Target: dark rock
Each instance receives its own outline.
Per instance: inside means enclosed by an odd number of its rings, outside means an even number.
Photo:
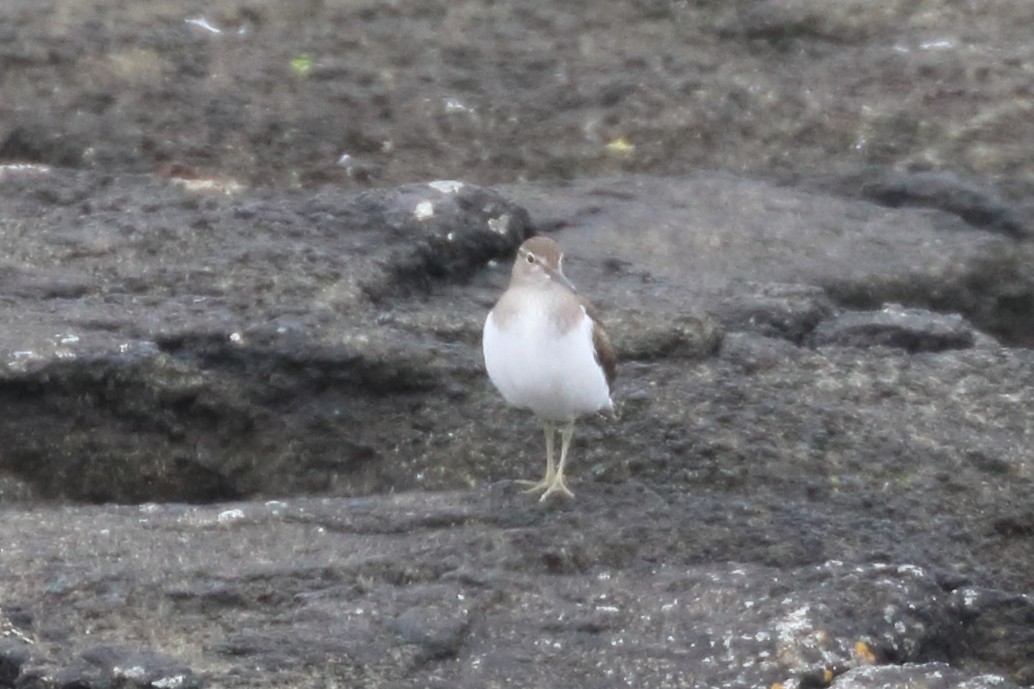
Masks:
[[[620,305],[635,297],[653,305],[656,310],[712,313],[726,330],[752,328],[767,336],[787,337],[795,341],[833,306],[855,310],[875,310],[888,303],[962,315],[977,328],[1011,344],[1034,344],[1034,245],[976,229],[947,212],[894,210],[822,194],[774,188],[747,180],[700,174],[678,180],[641,177],[573,182],[561,187],[532,185],[508,189],[508,193],[536,217],[570,216],[563,234],[571,272],[581,259],[594,288],[593,295],[606,314],[611,302]],[[604,266],[616,256],[636,267],[617,281]],[[623,193],[622,200],[600,205],[600,199]]]
[[[32,124],[27,122],[15,126],[4,132],[3,138],[0,142],[0,159],[22,162],[41,163],[63,166],[76,166],[82,163],[82,154],[81,141],[76,136],[68,136],[63,132],[54,130],[38,123]]]
[[[164,687],[182,687],[186,689],[201,687],[202,683],[189,668],[174,660],[150,651],[143,651],[114,646],[97,646],[82,652],[82,659],[116,681],[120,681],[130,686],[153,687],[157,689]]]
[[[435,660],[456,657],[459,653],[469,625],[468,616],[462,606],[462,601],[448,601],[440,606],[421,606],[408,609],[386,623],[387,627],[398,635],[401,642],[408,644],[414,644],[422,648],[423,652],[428,659]]]
[[[834,306],[822,288],[808,285],[782,284],[746,284],[730,289],[733,295],[723,301],[718,312],[723,325],[732,331],[748,331],[772,338],[782,338],[798,344],[803,342],[819,323],[833,315]]]
[[[964,621],[964,639],[976,664],[981,667],[991,669],[1002,666],[1003,661],[1008,662],[1012,668],[1010,675],[1018,684],[1027,685],[1034,683],[1034,660],[1029,651],[1034,643],[1034,603],[1029,595],[1019,595],[1007,592],[966,587],[953,593],[960,616]]]
[[[885,347],[896,347],[911,352],[932,352],[973,347],[978,342],[978,335],[964,319],[955,314],[938,314],[917,309],[908,309],[895,304],[891,304],[878,311],[856,312],[845,312],[820,323],[809,338],[809,343],[814,346]]]
[[[7,504],[18,502],[31,502],[38,498],[31,484],[16,477],[9,475],[0,475],[0,503]]]
[[[13,687],[17,678],[21,672],[21,668],[29,661],[31,645],[25,640],[12,636],[8,636],[7,632],[0,631],[3,635],[0,639],[0,687]]]
[[[0,294],[11,297],[43,299],[73,299],[85,296],[90,290],[90,281],[84,276],[77,276],[58,271],[47,271],[51,274],[39,272],[31,273],[17,266],[0,266]]]
[[[645,313],[640,310],[610,310],[603,319],[609,332],[614,332],[613,344],[623,359],[646,361],[661,359],[702,359],[716,352],[721,344],[722,332],[713,319],[705,315],[693,315],[675,312],[659,312]]]
[[[11,288],[0,304],[0,349],[9,365],[0,372],[0,463],[23,498],[162,501],[137,507],[35,507],[4,512],[5,598],[18,602],[42,648],[21,665],[16,682],[28,686],[102,686],[119,681],[111,667],[77,658],[82,648],[140,640],[221,684],[323,686],[327,683],[472,687],[495,683],[578,684],[587,669],[614,682],[813,686],[870,663],[949,663],[1018,680],[1030,672],[1024,654],[996,634],[1026,640],[1026,617],[1010,608],[966,611],[951,590],[960,586],[1020,596],[1033,587],[1027,533],[1031,352],[996,344],[957,317],[939,316],[915,306],[947,300],[974,320],[1020,339],[1031,255],[1016,241],[967,227],[951,215],[884,208],[722,177],[634,178],[512,190],[540,214],[570,217],[562,232],[567,274],[596,302],[622,356],[616,392],[620,421],[581,420],[569,463],[575,500],[539,504],[512,485],[541,471],[541,434],[532,418],[505,405],[481,373],[479,346],[483,317],[508,280],[511,251],[532,228],[489,221],[525,213],[498,193],[476,188],[416,185],[358,195],[238,191],[235,197],[204,196],[166,180],[59,172],[0,183],[9,205],[0,236],[7,254],[26,257],[7,285],[31,284],[25,276],[84,282],[85,290],[48,297],[45,291]],[[905,343],[902,347],[797,346],[865,315],[862,342]],[[829,312],[889,294],[909,296],[909,305],[891,315]],[[33,187],[80,199],[78,211],[40,203]],[[198,508],[166,501],[226,499],[246,501]]]
[[[905,665],[875,666],[867,666],[854,668],[835,678],[829,686],[833,689],[896,689],[902,687],[913,689],[994,689],[1000,687],[1004,689],[1014,689],[1018,686],[997,675],[982,675],[974,676],[944,663],[910,663]]]
[[[784,179],[828,178],[863,168],[920,169],[995,182],[1013,200],[1031,196],[1033,128],[1024,108],[1031,48],[1021,29],[1030,14],[1025,0],[1002,0],[990,14],[979,5],[955,4],[920,13],[914,6],[784,0],[693,2],[638,0],[600,13],[595,2],[573,0],[562,7],[503,6],[486,22],[483,2],[434,0],[414,11],[312,3],[294,10],[252,5],[203,18],[220,33],[167,17],[161,8],[143,9],[126,2],[69,8],[66,25],[81,27],[74,37],[53,31],[41,6],[22,1],[7,18],[0,44],[0,70],[8,102],[18,104],[0,113],[0,157],[14,162],[34,161],[114,172],[148,172],[175,161],[218,179],[231,174],[246,184],[263,186],[400,184],[422,179],[461,178],[488,184],[540,178],[565,179],[633,170],[668,175],[706,168]],[[261,48],[305,44],[300,68],[291,68],[293,55]],[[462,47],[448,39],[439,22],[448,15]],[[561,38],[592,34],[592,46]],[[355,26],[356,35],[330,29]],[[96,59],[99,47],[118,46]]]
[[[114,646],[97,646],[84,651],[79,659],[67,665],[50,662],[27,667],[14,685],[19,689],[105,689],[109,687],[152,689],[200,689],[204,684],[189,667],[155,652]]]
[[[752,372],[779,367],[782,363],[793,356],[795,346],[785,340],[766,337],[740,332],[733,332],[724,338],[720,354],[722,358],[741,366],[745,371]]]
[[[352,216],[353,224],[360,223],[368,228],[381,228],[385,233],[387,260],[376,257],[368,257],[379,262],[384,261],[384,276],[373,282],[364,283],[364,291],[373,301],[402,294],[416,288],[425,293],[436,280],[467,280],[490,259],[512,255],[516,248],[529,234],[529,220],[526,212],[503,198],[496,192],[456,181],[437,181],[424,184],[411,184],[396,189],[366,192],[351,202],[345,213]],[[341,214],[341,209],[330,206],[330,212]],[[329,201],[321,199],[319,204],[321,211]],[[352,234],[356,230],[350,226],[346,231]]]
[[[1030,510],[1034,316],[1034,244],[1028,241],[1034,172],[1029,0],[988,3],[895,3],[770,0],[525,3],[221,3],[201,17],[142,2],[51,3],[8,0],[0,27],[0,159],[0,277],[0,490],[5,501],[0,518],[0,607],[32,649],[5,647],[20,686],[134,687],[116,668],[185,663],[214,686],[238,687],[729,686],[991,686],[1029,681]],[[538,504],[509,480],[539,475],[543,450],[535,422],[504,405],[480,372],[478,345],[483,316],[505,284],[513,248],[532,228],[521,207],[562,238],[570,277],[594,299],[624,351],[616,392],[621,422],[580,421],[569,464],[576,501]],[[798,347],[831,309],[877,310],[887,303],[960,316],[1002,342],[917,355],[900,348]],[[205,500],[241,496],[240,503],[71,506],[61,501]],[[484,187],[410,184],[438,177],[521,184],[500,196]],[[771,186],[810,183],[835,193]]]
[[[793,0],[763,0],[759,2],[747,4],[734,2],[729,4],[729,11],[722,15],[717,26],[721,36],[728,38],[738,38],[756,41],[764,41],[785,50],[814,42],[851,43],[859,42],[865,38],[864,29],[859,24],[848,21],[846,17],[835,12],[829,12],[822,8]]]
[[[397,407],[387,396],[447,389],[470,377],[472,351],[447,341],[457,333],[466,341],[477,340],[482,304],[469,302],[458,310],[410,309],[438,319],[431,329],[401,309],[385,318],[381,300],[422,295],[469,279],[490,260],[509,256],[529,231],[526,213],[496,193],[461,183],[430,183],[355,195],[328,192],[307,200],[285,196],[216,201],[223,212],[203,231],[184,230],[211,205],[161,180],[126,178],[114,188],[90,175],[55,172],[8,180],[0,191],[14,202],[1,240],[12,255],[30,256],[26,266],[0,273],[7,297],[0,309],[10,326],[0,337],[0,348],[9,364],[1,378],[0,397],[9,408],[0,421],[8,446],[0,464],[42,496],[95,500],[141,501],[153,498],[199,501],[296,490],[361,492],[402,482],[378,460],[381,434],[395,435]],[[90,219],[69,225],[58,222],[61,210],[16,225],[17,208],[34,208],[22,191],[45,188],[76,188],[92,198]],[[362,418],[370,411],[383,420],[380,427]],[[54,291],[71,279],[79,286],[74,291]],[[385,408],[374,412],[361,398]],[[38,434],[40,424],[48,425],[54,432]],[[150,222],[159,207],[163,223]]]
[[[877,543],[895,561],[909,553],[951,564],[966,548],[920,553],[908,542],[925,534],[922,522],[890,524],[853,508],[851,496],[788,505],[784,491],[746,500],[697,492],[691,500],[680,490],[580,483],[579,500],[559,510],[541,508],[510,488],[446,493],[421,493],[354,499],[299,499],[239,506],[41,509],[5,524],[8,547],[16,551],[31,545],[42,559],[60,554],[70,582],[59,599],[46,595],[33,599],[37,616],[65,613],[77,640],[102,620],[117,621],[121,635],[147,634],[159,648],[176,643],[195,671],[157,654],[109,646],[94,647],[78,659],[35,660],[23,666],[18,687],[157,686],[161,678],[183,677],[182,686],[199,686],[198,669],[218,684],[319,686],[330,679],[348,683],[375,676],[382,686],[478,686],[509,681],[576,683],[590,664],[603,678],[633,671],[645,685],[707,677],[708,684],[807,686],[816,679],[871,681],[872,663],[907,667],[941,661],[973,669],[956,677],[1023,668],[1023,655],[1015,656],[1029,622],[1018,604],[1024,597],[946,590],[941,578],[916,565],[822,560],[829,552],[858,553]],[[234,606],[169,608],[163,601],[179,582],[208,581],[218,573],[222,589],[234,592]],[[88,599],[113,578],[125,582],[131,605],[99,619],[65,603]],[[805,545],[780,564],[760,562],[796,539]],[[557,574],[548,555],[579,561]],[[15,559],[11,575],[21,576],[35,566]]]
[[[180,609],[191,610],[197,610],[208,613],[214,613],[221,609],[229,607],[244,607],[250,603],[241,596],[238,590],[221,582],[199,582],[199,583],[175,587],[167,590],[165,595]]]
[[[991,230],[1015,237],[1031,236],[1032,230],[1021,218],[1019,213],[992,191],[961,179],[955,174],[943,172],[917,172],[908,174],[900,173],[891,173],[865,183],[862,188],[864,196],[892,207],[911,206],[934,208],[956,214],[974,226]]]

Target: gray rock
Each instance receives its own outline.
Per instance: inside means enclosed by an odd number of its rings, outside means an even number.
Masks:
[[[911,352],[932,352],[973,347],[978,342],[978,334],[970,324],[957,314],[938,314],[918,309],[908,309],[896,304],[890,304],[878,311],[854,312],[842,313],[819,324],[808,340],[812,346],[887,347],[901,348]]]
[[[542,437],[534,421],[501,401],[480,370],[479,341],[483,317],[507,281],[513,248],[529,230],[520,206],[494,191],[415,185],[362,195],[240,191],[232,197],[198,195],[166,181],[60,173],[0,183],[9,211],[0,221],[0,243],[17,266],[0,307],[4,320],[0,465],[23,501],[0,520],[4,611],[21,606],[17,629],[34,643],[14,682],[29,686],[113,683],[113,663],[91,664],[79,656],[86,648],[140,644],[218,685],[479,687],[494,684],[578,685],[588,673],[602,686],[816,686],[866,666],[946,661],[976,683],[987,673],[1027,682],[1028,612],[1017,601],[1034,588],[1028,543],[1032,352],[985,339],[978,327],[1022,341],[1027,247],[931,210],[892,209],[723,177],[635,178],[509,190],[542,217],[563,216],[567,274],[596,301],[623,355],[616,390],[621,419],[580,421],[570,461],[575,500],[538,504],[511,482],[541,471]],[[953,293],[979,346],[922,351],[880,347],[798,347],[827,322],[868,300],[896,296],[933,332],[951,320],[915,311],[941,302]],[[61,498],[150,502],[136,506],[68,506]],[[26,288],[51,281],[86,285],[84,292]]]
[[[750,372],[766,369],[778,368],[788,359],[796,355],[796,346],[783,339],[779,339],[755,335],[751,333],[737,332],[725,336],[720,354],[722,358],[735,364]]]
[[[731,330],[749,331],[768,337],[783,338],[800,345],[819,323],[833,315],[834,309],[832,302],[822,288],[813,285],[775,284],[754,285],[749,284],[737,285],[730,289],[731,295],[721,303],[718,312],[723,324]]]
[[[1034,344],[1034,327],[1029,316],[1034,306],[1034,245],[973,228],[952,214],[934,211],[896,210],[819,193],[777,188],[750,180],[699,174],[690,177],[661,179],[644,176],[573,182],[562,187],[531,185],[507,189],[507,193],[537,218],[565,216],[564,241],[572,269],[582,261],[603,307],[637,298],[665,310],[701,310],[712,314],[728,330],[752,328],[762,334],[797,340],[833,307],[873,311],[888,303],[963,315],[979,329],[1012,344]]]
[[[386,621],[387,628],[396,633],[402,642],[421,647],[426,658],[430,660],[439,660],[456,657],[461,650],[469,625],[468,615],[465,609],[459,608],[439,592],[428,597],[442,597],[445,601],[444,605],[434,606],[423,605],[407,609],[395,617]]]
[[[30,642],[15,635],[12,630],[4,630],[3,637],[0,637],[0,686],[9,687],[14,686],[15,681],[22,672],[22,667],[30,660]]]
[[[6,618],[3,683],[119,687],[134,681],[113,671],[146,647],[217,686],[363,687],[614,686],[992,686],[1030,683],[1031,512],[1034,254],[1028,231],[1034,175],[1029,0],[959,3],[776,0],[496,3],[434,0],[418,3],[219,3],[202,17],[177,14],[162,3],[60,3],[8,0],[0,35],[0,441],[0,605]],[[570,466],[577,501],[537,505],[508,480],[541,471],[541,435],[527,415],[507,409],[479,372],[480,321],[505,282],[512,247],[531,226],[501,220],[523,206],[568,249],[568,272],[597,302],[625,353],[616,390],[623,420],[580,422]],[[924,353],[895,348],[798,347],[831,312],[878,310],[888,303],[962,317],[1000,342]],[[407,184],[441,177],[522,184],[504,194]],[[134,506],[64,504],[66,499],[164,502]],[[243,501],[196,507],[163,501],[234,498]],[[818,193],[770,186],[759,179],[835,190]],[[48,173],[25,161],[80,168]],[[161,169],[164,180],[124,175]]]
[[[1003,594],[953,586],[933,570],[907,564],[880,564],[874,552],[854,563],[820,559],[835,550],[848,555],[875,547],[896,561],[911,551],[942,569],[966,549],[921,554],[910,541],[921,537],[923,523],[891,523],[851,506],[854,498],[790,503],[777,493],[749,500],[647,487],[630,482],[611,486],[581,485],[578,503],[544,508],[504,485],[473,491],[336,499],[291,498],[285,501],[192,507],[176,506],[49,508],[17,516],[4,526],[9,550],[57,558],[66,584],[60,596],[32,594],[34,563],[15,557],[11,574],[22,578],[14,593],[28,594],[38,619],[62,611],[70,631],[66,641],[46,645],[52,654],[82,639],[104,619],[122,636],[146,635],[157,649],[174,649],[195,671],[160,655],[107,646],[88,649],[81,660],[38,657],[21,667],[16,686],[156,686],[156,678],[182,676],[183,686],[198,686],[199,670],[217,684],[319,686],[331,679],[385,686],[479,686],[510,682],[577,684],[591,666],[603,686],[619,686],[631,673],[648,685],[809,686],[832,677],[846,686],[892,686],[871,664],[905,667],[941,656],[960,666],[1019,668],[1016,651],[1029,624],[1019,616],[982,634],[966,631],[976,618],[1002,609]],[[183,583],[217,580],[235,599],[219,608],[184,606]],[[99,615],[88,603],[114,584],[125,588],[127,603]],[[944,676],[983,684],[977,672],[953,671]],[[931,677],[931,666],[911,670],[914,677]],[[990,655],[1010,647],[1013,655]]]
[[[730,3],[730,11],[719,14],[718,31],[725,37],[765,42],[784,50],[816,41],[823,42],[853,44],[864,40],[872,29],[861,22],[851,22],[849,17],[811,2],[796,0],[764,0],[747,6],[742,3]]]
[[[658,311],[646,313],[636,308],[609,311],[605,320],[608,333],[613,332],[613,344],[623,360],[646,361],[664,359],[702,359],[716,352],[722,341],[722,331],[708,315]]]
[[[903,687],[919,689],[1013,689],[1016,685],[997,675],[981,675],[975,676],[952,667],[945,663],[908,663],[898,666],[867,666],[852,669],[836,678],[829,686],[835,689],[889,689]]]
[[[496,183],[532,179],[563,179],[629,172],[678,175],[697,168],[781,179],[848,180],[841,187],[859,195],[857,171],[875,167],[891,175],[917,169],[975,179],[977,188],[997,185],[1008,202],[1032,197],[1034,127],[1027,108],[1032,47],[1024,30],[1030,12],[1026,0],[1000,0],[989,13],[982,4],[941,4],[921,11],[913,5],[813,0],[729,0],[721,3],[642,0],[601,11],[591,0],[570,0],[561,7],[503,6],[486,22],[482,0],[429,0],[417,17],[394,8],[310,3],[290,8],[266,1],[203,18],[215,32],[179,17],[174,27],[162,9],[119,3],[70,7],[64,21],[81,29],[73,36],[53,31],[45,8],[22,0],[3,28],[4,93],[17,107],[0,114],[0,159],[118,172],[147,172],[179,162],[183,175],[264,186],[385,185],[442,177]],[[442,30],[438,19],[448,14],[464,44],[456,45]],[[264,46],[305,44],[305,55],[263,51]],[[84,62],[100,46],[119,46],[106,59]],[[361,36],[331,30],[339,26],[354,26]],[[592,45],[565,39],[590,34]]]
[[[1024,223],[1016,211],[993,191],[963,180],[953,173],[926,172],[909,173],[887,173],[862,185],[863,195],[892,207],[903,205],[936,208],[956,214],[974,226],[993,230],[1010,236],[1021,237],[1029,236],[1033,230]]]
[[[8,364],[1,375],[12,406],[0,421],[9,448],[0,463],[40,496],[132,501],[160,498],[192,501],[299,490],[340,492],[341,480],[363,491],[395,482],[377,462],[379,439],[394,423],[378,429],[362,416],[384,414],[356,401],[371,395],[383,407],[386,393],[427,391],[449,386],[449,377],[469,378],[473,352],[452,344],[401,309],[387,315],[383,300],[425,294],[454,282],[466,282],[493,257],[508,256],[529,231],[526,213],[494,192],[458,183],[431,183],[357,195],[325,193],[314,198],[255,196],[239,200],[196,197],[162,180],[129,177],[114,189],[91,175],[58,172],[7,179],[0,190],[14,207],[0,228],[0,244],[25,263],[11,275],[0,312],[9,326],[0,336],[0,356]],[[60,205],[31,219],[32,199],[48,189],[88,199],[94,212],[69,224]],[[460,311],[416,309],[426,316],[440,314],[437,327],[476,334],[480,304],[468,302]],[[48,286],[75,280],[76,292],[55,291]]]
[[[1030,652],[1034,638],[1034,602],[1030,595],[1018,595],[1014,593],[970,587],[964,587],[953,592],[955,602],[964,621],[965,639],[980,667],[991,668],[1000,667],[1003,660],[1008,658],[1013,667],[1011,675],[1018,684],[1029,685],[1034,682],[1034,659]],[[1028,531],[1025,535],[1028,539],[1033,532]],[[1028,526],[1031,522],[1028,514],[1027,520]]]
[[[183,664],[153,652],[106,645],[89,648],[81,654],[81,659],[68,665],[42,664],[25,668],[14,684],[19,689],[102,689],[109,687],[152,689],[200,689],[204,682]]]

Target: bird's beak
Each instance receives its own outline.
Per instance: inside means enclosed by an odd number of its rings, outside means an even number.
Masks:
[[[573,292],[577,293],[577,291],[573,284],[564,276],[560,269],[554,269],[548,271],[550,278],[564,285]]]

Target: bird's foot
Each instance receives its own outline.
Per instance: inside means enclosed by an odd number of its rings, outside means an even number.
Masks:
[[[542,502],[546,501],[549,496],[558,493],[570,498],[574,498],[574,493],[568,489],[564,481],[563,475],[558,473],[554,478],[545,491],[539,499]]]
[[[548,474],[539,481],[523,480],[517,480],[516,483],[523,486],[529,486],[523,491],[526,493],[532,494],[548,490],[553,484],[556,476],[554,472],[553,474]]]

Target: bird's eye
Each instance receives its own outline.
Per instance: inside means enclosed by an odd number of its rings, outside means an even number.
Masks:
[[[533,254],[529,253],[526,255],[526,259],[529,264],[531,264],[535,263],[535,257]]]

